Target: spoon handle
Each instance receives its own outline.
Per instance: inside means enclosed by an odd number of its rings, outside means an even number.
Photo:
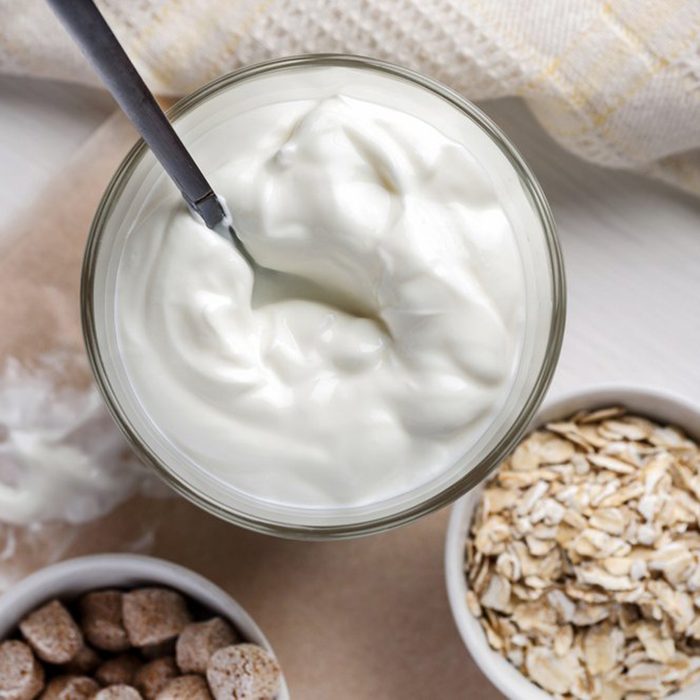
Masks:
[[[180,190],[188,205],[200,214],[208,228],[213,228],[226,218],[224,210],[210,185],[177,134],[100,12],[92,0],[48,0],[54,11],[68,29],[115,99],[134,125],[161,164]]]

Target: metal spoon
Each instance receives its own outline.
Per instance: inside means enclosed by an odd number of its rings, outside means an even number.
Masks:
[[[252,259],[234,230],[223,200],[216,194],[176,132],[100,12],[92,0],[48,0],[54,11],[70,32],[117,102],[139,132],[167,173],[178,187],[190,208],[200,216],[208,228],[231,240],[251,264]]]
[[[341,291],[320,285],[312,280],[293,273],[271,269],[259,265],[249,253],[232,225],[232,221],[223,199],[216,194],[176,132],[100,12],[92,0],[48,0],[54,11],[68,29],[115,99],[181,192],[190,209],[199,214],[206,226],[233,243],[254,272],[253,296],[252,303],[256,306],[292,298],[312,300],[333,306],[355,316],[372,319],[385,329],[385,323],[378,317],[375,309],[367,308],[356,299]]]

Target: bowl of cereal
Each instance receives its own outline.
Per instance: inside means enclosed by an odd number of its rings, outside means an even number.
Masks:
[[[544,700],[551,697],[621,700],[664,697],[687,700],[698,697],[700,674],[700,482],[700,408],[683,399],[660,392],[613,387],[578,393],[546,404],[532,424],[530,432],[487,482],[454,505],[446,540],[446,574],[448,594],[455,622],[471,656],[493,685],[512,700]]]
[[[112,554],[83,557],[54,564],[29,576],[0,597],[0,697],[10,700],[32,700],[40,695],[43,700],[179,700],[217,700],[239,698],[250,700],[288,700],[289,695],[282,673],[269,642],[254,621],[225,591],[188,569],[163,560],[127,554]]]

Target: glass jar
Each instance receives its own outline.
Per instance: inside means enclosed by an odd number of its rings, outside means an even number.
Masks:
[[[306,508],[272,503],[236,490],[187,456],[152,421],[130,381],[119,348],[116,325],[116,294],[117,274],[126,239],[139,217],[143,217],[150,191],[166,176],[143,142],[137,143],[115,173],[99,206],[91,228],[84,261],[81,296],[83,328],[89,358],[100,389],[114,417],[138,455],[180,493],[216,516],[251,529],[281,536],[313,539],[349,537],[382,531],[413,520],[451,502],[485,478],[517,443],[540,403],[549,384],[559,356],[565,320],[565,285],[563,264],[551,212],[538,183],[511,143],[492,121],[474,105],[441,84],[401,67],[368,58],[340,55],[307,55],[275,60],[249,67],[219,78],[180,101],[169,114],[184,142],[189,145],[205,174],[214,165],[197,154],[197,141],[203,131],[226,117],[217,105],[217,98],[230,91],[246,100],[246,86],[257,80],[280,88],[290,71],[314,72],[330,67],[369,72],[387,82],[388,89],[394,81],[408,83],[420,91],[426,122],[436,105],[450,118],[440,128],[478,128],[488,136],[488,159],[508,170],[509,191],[526,206],[529,232],[520,253],[527,258],[531,271],[523,292],[529,296],[528,308],[537,310],[527,324],[518,365],[509,391],[485,430],[463,456],[430,481],[406,493],[373,504],[339,508]],[[286,99],[282,88],[279,99]]]

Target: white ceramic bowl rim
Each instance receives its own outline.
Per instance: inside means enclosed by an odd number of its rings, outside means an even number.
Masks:
[[[89,590],[104,588],[127,588],[139,585],[156,584],[167,586],[181,592],[201,605],[230,620],[246,641],[256,643],[275,655],[272,647],[262,631],[248,613],[224,590],[202,576],[180,565],[161,559],[146,556],[127,554],[99,554],[65,560],[36,571],[14,585],[0,597],[0,640],[12,634],[23,616],[43,603],[55,598],[69,599]],[[283,676],[280,692],[275,700],[289,700],[289,692]]]
[[[465,601],[467,589],[463,563],[465,539],[473,511],[484,485],[480,485],[461,499],[453,506],[447,529],[445,549],[445,569],[447,592],[452,613],[460,635],[471,656],[489,681],[510,700],[550,700],[552,696],[528,680],[502,656],[490,647],[479,621],[470,614]],[[690,398],[655,388],[631,387],[620,384],[610,384],[581,391],[567,393],[546,401],[529,426],[528,432],[547,421],[569,415],[580,409],[616,405],[621,405],[650,418],[676,425],[696,439],[700,439],[700,404]],[[668,696],[666,700],[698,700],[698,685]]]

